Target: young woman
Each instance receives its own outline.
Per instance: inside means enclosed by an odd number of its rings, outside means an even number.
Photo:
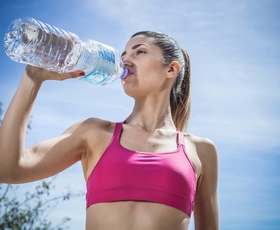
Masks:
[[[217,191],[217,153],[214,145],[210,140],[183,133],[184,128],[188,120],[190,111],[190,61],[187,53],[178,46],[177,42],[168,36],[160,33],[144,31],[134,34],[128,42],[122,55],[123,62],[130,72],[129,76],[121,81],[126,94],[135,100],[133,111],[124,122],[116,123],[95,118],[91,118],[78,122],[65,131],[62,135],[39,143],[25,150],[25,133],[31,110],[37,94],[42,83],[47,80],[63,80],[80,76],[84,74],[81,70],[65,74],[56,73],[27,65],[19,86],[3,120],[2,126],[0,130],[0,181],[6,183],[22,183],[38,180],[55,175],[79,161],[81,161],[87,186],[87,203],[86,230],[188,230],[191,214],[194,209],[195,230],[209,229],[214,230],[219,229],[218,216]]]

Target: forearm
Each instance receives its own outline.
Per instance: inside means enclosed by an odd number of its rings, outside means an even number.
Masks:
[[[4,117],[0,131],[0,182],[7,182],[17,173],[17,169],[19,165],[19,159],[24,155],[26,132],[28,123],[32,107],[42,82],[38,80],[28,77],[26,71],[25,71],[19,86],[8,108]]]

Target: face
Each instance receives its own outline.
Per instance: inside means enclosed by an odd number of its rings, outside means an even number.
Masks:
[[[122,82],[124,89],[127,94],[132,96],[140,93],[141,95],[150,93],[158,91],[166,79],[165,76],[168,67],[163,65],[162,60],[162,53],[161,49],[157,46],[153,44],[153,38],[147,37],[143,35],[139,35],[130,39],[125,47],[124,51],[122,54],[122,59],[124,64],[129,70],[131,74],[126,78],[122,80]]]

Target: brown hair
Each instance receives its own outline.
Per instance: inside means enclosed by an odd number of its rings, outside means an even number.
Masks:
[[[190,67],[190,59],[188,54],[185,50],[181,49],[176,41],[172,38],[164,34],[159,32],[147,31],[140,31],[131,36],[134,37],[138,35],[142,35],[154,38],[154,44],[161,48],[163,56],[163,64],[168,65],[173,61],[177,61],[181,64],[182,68],[177,77],[170,93],[170,104],[172,117],[175,125],[178,130],[183,131],[187,125],[190,115],[191,96],[190,95],[191,72]]]

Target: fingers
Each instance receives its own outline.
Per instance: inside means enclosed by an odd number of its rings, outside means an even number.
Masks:
[[[59,80],[63,80],[72,78],[76,78],[80,77],[85,76],[85,75],[84,71],[78,70],[76,71],[65,73],[59,74],[60,76],[59,75]]]
[[[33,80],[39,81],[52,80],[56,80],[60,81],[68,79],[81,77],[85,75],[84,71],[80,70],[72,71],[74,72],[63,73],[59,73],[36,67],[28,65],[26,68],[26,72],[29,77]]]
[[[68,79],[76,78],[80,77],[80,75],[84,74],[84,72],[79,70],[71,72],[63,73],[59,73],[51,71],[45,70],[43,70],[44,78],[43,76],[44,80],[55,80],[62,81]]]

